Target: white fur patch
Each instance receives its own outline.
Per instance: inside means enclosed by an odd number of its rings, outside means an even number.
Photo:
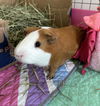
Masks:
[[[28,64],[34,64],[40,66],[45,66],[49,65],[50,60],[51,56],[51,54],[46,52],[43,50],[39,48],[37,48],[35,47],[35,43],[38,39],[40,35],[39,34],[38,30],[33,32],[32,32],[23,39],[22,42],[21,41],[15,49],[15,54],[16,60],[17,58],[20,62]],[[18,56],[23,55],[23,57],[21,58],[19,58],[16,56],[20,55]]]
[[[52,27],[44,27],[46,26],[40,28],[44,29],[48,29]]]
[[[20,82],[19,83],[20,85],[18,89],[18,106],[25,106],[26,101],[28,93],[29,85],[29,75],[28,77],[29,68],[28,70],[26,63],[24,66],[24,63],[21,67],[20,78]]]

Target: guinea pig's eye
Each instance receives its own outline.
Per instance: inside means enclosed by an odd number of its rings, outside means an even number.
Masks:
[[[35,44],[35,47],[40,47],[41,44],[38,40]]]

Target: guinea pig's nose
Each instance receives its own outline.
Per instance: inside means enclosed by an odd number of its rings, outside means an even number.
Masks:
[[[15,55],[16,58],[20,58],[20,59],[24,56],[22,55]]]

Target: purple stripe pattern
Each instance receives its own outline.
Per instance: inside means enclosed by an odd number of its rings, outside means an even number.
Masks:
[[[37,74],[39,78],[39,81],[37,78],[32,69],[33,66],[31,64],[29,67],[29,78],[30,86],[28,92],[28,94],[25,106],[37,106],[41,104],[49,95],[49,92],[45,77],[43,70],[44,71],[43,69],[38,67],[34,67]]]

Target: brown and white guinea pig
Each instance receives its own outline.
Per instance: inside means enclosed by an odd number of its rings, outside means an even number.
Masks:
[[[75,53],[79,46],[84,34],[84,31],[81,29],[77,27],[73,26],[67,26],[69,27],[57,28],[44,27],[40,28],[29,27],[25,30],[27,34],[27,35],[17,46],[15,49],[15,56],[17,60],[23,63],[32,64],[34,64],[40,66],[49,66],[49,71],[48,78],[50,78],[54,77],[56,69],[65,62],[66,59],[70,59]]]

